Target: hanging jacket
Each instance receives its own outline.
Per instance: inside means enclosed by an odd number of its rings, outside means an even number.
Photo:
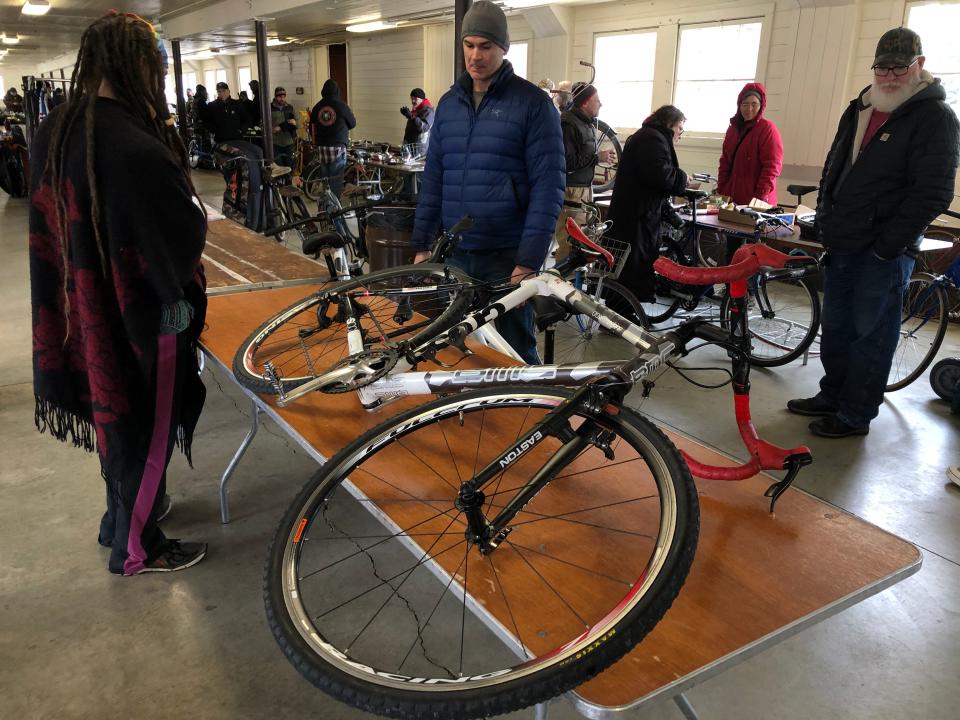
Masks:
[[[581,108],[575,106],[561,113],[561,126],[564,145],[566,168],[566,187],[592,187],[596,164],[598,163],[596,136],[596,129],[593,119],[588,117]]]
[[[840,120],[837,133],[825,162],[818,195],[817,224],[820,240],[831,252],[854,253],[871,247],[878,256],[889,259],[918,248],[926,226],[952,202],[960,148],[960,132],[956,115],[946,101],[946,92],[940,81],[925,71],[922,75],[925,85],[893,111],[868,144],[860,146],[874,108],[870,105],[869,87],[850,103]]]
[[[763,200],[772,205],[777,205],[776,181],[782,169],[783,155],[782,141],[778,130],[774,123],[763,116],[766,106],[766,92],[762,83],[747,83],[738,95],[737,112],[731,119],[724,139],[718,172],[717,193],[731,197],[736,204],[748,204],[752,198]],[[751,122],[745,122],[739,110],[744,94],[751,90],[759,93],[761,106],[758,114]]]
[[[565,165],[559,118],[548,97],[535,85],[515,75],[509,60],[504,62],[478,107],[474,109],[472,79],[465,71],[438,103],[417,207],[413,243],[417,249],[428,249],[442,227],[450,228],[467,214],[475,220],[472,228],[464,232],[460,247],[467,249],[515,249],[517,265],[540,268],[554,233],[563,197]]]
[[[342,101],[338,84],[332,79],[328,79],[323,85],[321,93],[321,99],[313,108],[311,112],[311,121],[315,145],[330,147],[341,146],[346,147],[349,141],[349,131],[356,126],[356,118],[347,104]]]

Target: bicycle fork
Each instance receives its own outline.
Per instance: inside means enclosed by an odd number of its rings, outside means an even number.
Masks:
[[[588,446],[596,446],[612,461],[614,454],[610,444],[616,435],[595,419],[589,419],[574,431],[568,420],[578,408],[587,407],[599,411],[615,398],[616,391],[610,393],[599,384],[590,384],[579,389],[529,430],[517,442],[495,458],[475,476],[461,485],[455,505],[467,518],[466,540],[477,546],[481,554],[486,555],[494,551],[511,532],[510,522],[527,504]],[[492,520],[488,520],[482,509],[485,501],[484,488],[504,473],[523,456],[549,437],[556,437],[563,444],[532,476],[526,484]]]

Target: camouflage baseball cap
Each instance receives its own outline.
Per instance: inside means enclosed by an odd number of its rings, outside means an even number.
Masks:
[[[888,31],[879,39],[875,54],[874,65],[895,66],[910,66],[918,56],[922,55],[922,48],[919,36],[909,28],[900,27]]]

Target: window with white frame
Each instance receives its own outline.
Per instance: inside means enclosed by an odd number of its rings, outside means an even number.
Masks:
[[[171,70],[165,77],[165,94],[167,102],[174,107],[176,107],[176,95],[175,78]],[[195,89],[197,76],[195,72],[183,72],[182,77],[184,99],[186,102],[188,89],[192,93]]]
[[[681,110],[687,118],[685,130],[706,133],[724,133],[729,125],[729,119],[737,110],[737,97],[744,84],[756,80],[762,24],[759,18],[754,19],[705,25],[680,25],[673,104]]]
[[[960,3],[933,3],[929,4],[915,4],[908,7],[907,26],[920,36],[925,62],[924,68],[940,79],[947,94],[947,101],[960,116],[960,45],[956,38],[956,28],[960,26]]]
[[[506,57],[512,64],[515,74],[525,79],[527,78],[528,68],[528,56],[529,44],[525,42],[511,43]]]
[[[216,84],[219,82],[227,82],[226,69],[210,69],[205,71],[205,83],[211,100],[216,98]],[[235,98],[237,96],[232,93]]]
[[[237,93],[241,90],[247,90],[250,95],[249,84],[252,78],[251,70],[250,66],[244,66],[237,69],[239,84],[238,82]]]
[[[638,128],[651,111],[657,34],[655,30],[596,35],[594,42],[594,63],[596,70],[595,82],[602,105],[600,118],[614,128]]]

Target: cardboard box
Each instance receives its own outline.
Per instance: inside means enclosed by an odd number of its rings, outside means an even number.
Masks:
[[[755,218],[749,216],[742,213],[738,210],[731,210],[721,207],[718,213],[718,219],[721,221],[749,228],[756,228],[756,223]]]

